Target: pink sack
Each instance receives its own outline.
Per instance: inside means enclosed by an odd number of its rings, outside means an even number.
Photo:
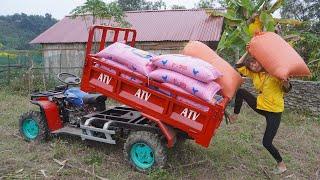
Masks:
[[[191,95],[192,97],[192,94],[191,94],[179,87],[175,85],[167,83],[162,83],[162,85],[164,85],[179,92],[180,92]],[[223,97],[217,94],[215,94],[213,98],[209,103],[214,104],[221,102],[223,99]],[[177,98],[179,99],[183,99],[187,100],[184,102],[193,102],[190,104],[198,104],[197,106],[199,107],[203,105],[201,105],[188,99],[181,97]],[[162,91],[171,96],[171,93],[169,91],[163,90]]]
[[[214,51],[208,46],[205,44],[201,42],[197,41],[190,41],[184,48],[183,50],[183,54],[199,58],[204,60],[211,64],[221,72],[223,72],[223,76],[220,78],[218,78],[216,82],[222,87],[221,93],[230,99],[232,99],[237,90],[241,84],[242,84],[243,80],[240,75],[228,62],[223,59]]]
[[[102,59],[104,62],[108,64],[118,68],[121,69],[132,72],[134,72],[125,66],[119,63],[115,62],[111,60]],[[125,74],[121,74],[120,76],[133,82],[140,84],[143,82],[141,81],[140,80],[133,77],[129,76]],[[116,71],[114,69],[104,66],[101,67],[101,68],[108,71],[109,72],[113,74],[116,74]]]
[[[148,52],[138,49],[132,47],[122,43],[117,42],[110,45],[98,53],[97,52],[96,56],[111,60],[117,62],[126,66],[130,69],[134,71],[144,75],[148,75],[153,69],[152,66],[148,65],[148,64],[153,56],[153,55]]]
[[[204,111],[208,111],[209,109],[208,107],[197,103],[193,101],[183,97],[177,96],[177,100],[190,105],[198,109],[200,109]],[[184,93],[190,95],[192,95],[191,94],[179,87],[172,84],[166,83],[162,83],[162,85],[166,86],[179,92]],[[217,95],[215,95],[215,96],[211,102],[209,103],[214,104],[221,102],[224,99],[221,96]],[[170,96],[171,96],[171,93],[169,91],[165,90],[159,90],[166,94]]]
[[[163,55],[157,56],[151,59],[151,63],[157,67],[174,71],[187,76],[198,80],[204,82],[208,82],[216,79],[222,76],[222,74],[215,68],[209,63],[201,59],[189,56],[178,54],[169,54],[167,55]]]
[[[204,111],[208,111],[209,109],[208,107],[197,103],[190,100],[186,98],[179,96],[177,96],[177,100],[190,105],[198,109],[200,109]],[[191,94],[179,87],[172,84],[166,83],[162,83],[162,85],[166,86],[179,92],[184,93],[190,95],[191,95]],[[163,93],[169,95],[167,96],[172,96],[170,92],[171,91],[160,89],[158,90]]]
[[[206,101],[210,102],[213,98],[216,93],[220,90],[220,85],[219,85],[213,81],[209,83],[204,83],[191,78],[183,75],[176,72],[164,69],[157,69],[150,73],[149,77],[157,81],[167,83],[173,84],[200,98]]]

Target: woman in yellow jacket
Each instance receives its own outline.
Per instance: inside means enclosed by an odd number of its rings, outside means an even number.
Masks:
[[[282,81],[277,78],[272,76],[265,72],[261,64],[252,57],[246,53],[237,63],[236,66],[239,72],[243,75],[248,77],[252,79],[254,87],[259,93],[257,98],[245,89],[239,88],[236,94],[235,101],[234,114],[230,116],[230,122],[233,123],[237,118],[244,100],[256,113],[263,115],[266,119],[267,124],[263,139],[263,145],[270,153],[274,157],[277,162],[277,167],[274,171],[275,174],[280,174],[286,171],[286,166],[279,152],[274,146],[272,142],[276,134],[279,127],[282,113],[284,109],[284,93],[290,91],[292,85],[287,81]]]

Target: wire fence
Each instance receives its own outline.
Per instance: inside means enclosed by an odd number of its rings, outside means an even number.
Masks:
[[[46,90],[51,88],[61,83],[59,83],[56,77],[58,73],[63,72],[78,72],[75,74],[79,75],[81,74],[82,66],[78,66],[66,67],[60,64],[53,66],[45,66],[44,59],[40,51],[9,51],[11,52],[0,53],[0,88],[7,88],[11,91],[15,91],[26,92],[30,93],[36,90]],[[57,59],[62,62],[61,58],[62,56],[58,54],[57,57],[53,57],[48,59]]]

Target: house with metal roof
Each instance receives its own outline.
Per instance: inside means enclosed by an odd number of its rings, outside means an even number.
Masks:
[[[212,48],[216,48],[221,36],[223,27],[223,17],[212,17],[206,14],[206,11],[201,9],[189,9],[187,10],[165,10],[131,11],[125,13],[125,18],[137,32],[136,43],[136,47],[148,51],[158,54],[179,53],[186,43],[191,40],[196,40],[204,42]],[[92,17],[91,15],[74,18],[67,16],[34,39],[29,43],[42,45],[45,68],[51,68],[55,74],[60,71],[64,71],[64,68],[72,67],[81,70],[85,56],[85,49],[88,36],[88,30],[92,23]],[[109,20],[99,20],[97,24],[110,24],[114,23]]]

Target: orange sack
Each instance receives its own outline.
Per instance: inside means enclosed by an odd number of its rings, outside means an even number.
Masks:
[[[257,61],[261,63],[261,64],[268,73],[280,79],[286,80],[288,78],[292,76],[309,76],[311,75],[310,71],[304,61],[298,53],[283,39],[275,33],[271,32],[264,32],[259,34],[252,38],[248,45],[247,49],[251,56],[253,56]]]
[[[210,63],[221,72],[223,73],[223,76],[217,79],[216,81],[222,88],[222,95],[223,95],[231,99],[243,81],[241,76],[240,75],[229,63],[224,60],[209,47],[203,43],[202,43],[198,41],[190,41],[184,48],[182,54],[191,56],[202,59]]]

